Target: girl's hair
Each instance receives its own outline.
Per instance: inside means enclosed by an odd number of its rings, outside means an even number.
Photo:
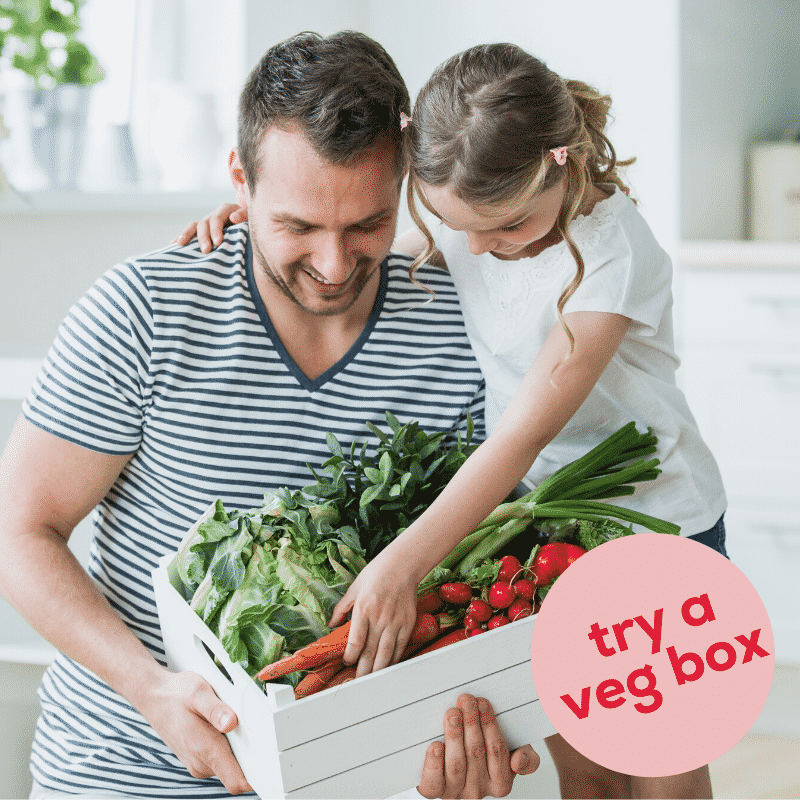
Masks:
[[[411,157],[407,199],[410,214],[427,239],[428,247],[410,266],[411,278],[417,266],[437,254],[433,239],[418,213],[415,200],[433,212],[418,183],[449,187],[460,200],[498,218],[515,213],[566,176],[566,194],[555,225],[578,265],[575,276],[556,304],[559,318],[570,342],[570,355],[575,341],[562,316],[563,307],[583,279],[584,261],[567,227],[580,211],[593,184],[612,183],[629,196],[630,190],[621,180],[616,167],[629,165],[633,160],[618,163],[613,146],[605,134],[611,99],[581,81],[563,79],[539,60],[514,44],[500,43],[472,47],[441,64],[420,91],[414,106],[411,124],[407,127]],[[560,147],[567,147],[567,162],[559,166],[550,151]]]

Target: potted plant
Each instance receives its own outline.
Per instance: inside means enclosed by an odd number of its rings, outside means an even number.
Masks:
[[[88,87],[103,79],[104,71],[86,45],[77,38],[81,28],[80,11],[86,0],[0,0],[0,61],[5,68],[28,76],[25,92],[28,101],[30,134],[34,153],[48,174],[51,185],[60,188],[72,188],[76,186],[81,157],[88,104]],[[20,122],[7,119],[10,127]]]

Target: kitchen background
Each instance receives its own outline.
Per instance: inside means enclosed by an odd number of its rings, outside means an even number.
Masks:
[[[0,67],[0,107],[9,135],[0,141],[0,162],[16,191],[0,192],[0,440],[5,441],[38,365],[66,311],[101,272],[124,257],[163,246],[187,224],[233,196],[224,166],[235,137],[235,105],[240,84],[268,46],[300,30],[360,29],[381,41],[397,62],[414,96],[435,65],[454,52],[483,41],[513,41],[539,56],[560,73],[588,81],[613,95],[615,120],[609,133],[620,157],[638,156],[628,175],[645,217],[675,261],[676,331],[683,365],[678,375],[703,432],[718,457],[729,494],[728,547],[733,562],[749,576],[767,606],[774,630],[778,668],[764,712],[744,740],[711,767],[717,797],[800,797],[800,618],[794,606],[800,561],[800,263],[800,144],[790,142],[800,134],[800,0],[664,0],[644,3],[639,0],[541,0],[457,1],[297,0],[88,0],[82,10],[82,37],[105,69],[105,80],[70,96],[58,127],[28,101],[28,85],[6,64]],[[54,651],[0,600],[0,797],[27,797],[30,781],[26,760],[37,711],[36,687]],[[555,772],[542,745],[542,767],[536,775],[517,782],[513,797],[558,797]],[[90,525],[84,521],[69,542],[86,564]],[[55,166],[40,158],[49,135],[59,155]],[[86,124],[79,136],[74,121],[82,116]],[[80,159],[67,156],[76,141]],[[406,213],[399,228],[411,226]]]

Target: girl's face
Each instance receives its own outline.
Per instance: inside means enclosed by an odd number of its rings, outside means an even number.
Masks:
[[[481,211],[481,207],[469,205],[457,197],[448,186],[433,186],[420,182],[420,186],[431,207],[445,224],[452,229],[462,231],[466,234],[469,250],[476,255],[488,252],[501,259],[513,260],[538,254],[545,247],[559,241],[555,225],[566,193],[566,180],[562,181],[534,197],[526,207],[512,214],[499,217]]]

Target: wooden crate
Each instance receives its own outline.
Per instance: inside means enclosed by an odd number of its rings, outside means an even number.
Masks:
[[[167,568],[174,555],[164,556],[153,577],[167,661],[171,669],[195,671],[210,683],[220,698],[237,712],[239,724],[227,737],[248,781],[261,798],[385,798],[418,784],[428,743],[442,738],[442,717],[463,691],[490,699],[501,728],[511,748],[540,740],[555,733],[536,696],[530,669],[530,647],[534,616],[296,701],[289,686],[268,683],[263,690],[238,664],[232,663],[217,638],[172,585]],[[217,658],[225,673],[216,665],[209,652]]]

